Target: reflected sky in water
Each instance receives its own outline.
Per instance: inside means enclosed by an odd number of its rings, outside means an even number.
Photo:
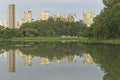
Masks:
[[[7,51],[3,49],[2,51],[1,49],[0,60],[0,79],[3,80],[20,80],[18,79],[25,80],[41,80],[39,79],[46,80],[80,80],[102,80],[102,78],[104,74],[102,70],[100,68],[95,62],[94,64],[93,58],[89,55],[91,54],[85,53],[80,54],[82,55],[64,55],[61,57],[57,56],[53,56],[53,58],[52,59],[47,56],[42,57],[40,56],[33,56],[30,54],[24,54],[21,50],[17,49],[12,50],[12,49]]]
[[[19,42],[14,43],[10,42],[1,42],[0,45],[0,80],[120,80],[120,62],[119,64],[120,58],[120,45],[106,44],[85,44],[77,42],[42,42],[28,43],[23,42],[19,43]]]

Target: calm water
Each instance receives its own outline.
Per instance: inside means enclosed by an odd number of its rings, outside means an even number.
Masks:
[[[32,43],[9,43],[1,42],[0,45],[0,80],[120,80],[120,45],[115,45],[95,44],[83,44],[76,42],[55,42],[57,43],[52,42]]]

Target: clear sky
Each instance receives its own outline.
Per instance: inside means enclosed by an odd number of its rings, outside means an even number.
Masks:
[[[101,10],[102,8],[103,10],[104,4],[103,6],[102,0],[0,0],[0,19],[6,19],[7,14],[7,10],[8,4],[16,4],[16,15],[17,19],[21,19],[23,16],[23,12],[26,11],[32,11],[33,15],[33,19],[39,19],[40,12],[43,11],[50,11],[51,15],[52,16],[57,13],[60,13],[66,15],[70,13],[75,13],[77,16],[77,20],[83,19],[82,18],[82,12],[85,11],[95,11],[97,15],[98,14],[99,14]]]

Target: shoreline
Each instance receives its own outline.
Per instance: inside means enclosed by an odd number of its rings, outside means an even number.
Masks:
[[[120,44],[120,39],[116,39],[106,40],[100,39],[102,40],[95,39],[91,39],[80,37],[20,37],[22,38],[18,37],[20,38],[13,38],[5,40],[6,39],[0,39],[0,41],[5,41],[18,42],[61,42],[59,41],[68,42],[73,42],[71,41],[75,42],[73,41],[84,43],[96,43],[109,44]]]

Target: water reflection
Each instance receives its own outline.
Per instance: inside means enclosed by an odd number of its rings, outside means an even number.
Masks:
[[[33,80],[34,76],[38,77],[35,79],[54,80],[58,80],[58,76],[61,80],[74,80],[72,79],[81,80],[89,80],[87,79],[96,80],[120,80],[120,62],[119,64],[120,58],[120,45],[116,45],[96,44],[83,44],[76,42],[69,42],[65,43],[57,42],[44,42],[42,43],[9,43],[3,44],[5,43],[0,43],[0,76],[4,76],[5,77],[0,79],[4,80],[8,80],[5,75],[9,75],[10,73],[14,73],[18,76],[15,78],[18,78],[19,76],[25,78],[21,80],[25,80]],[[5,72],[6,70],[3,71],[4,68],[6,68],[8,72]],[[31,77],[28,79],[28,78],[26,74],[27,74]],[[56,74],[57,77],[55,79],[53,78]],[[31,75],[35,74],[36,71],[37,73],[37,74],[33,76]],[[31,72],[26,72],[24,71],[28,70]],[[20,73],[25,75],[22,75],[20,76]],[[16,79],[10,79],[13,80],[18,80]],[[4,63],[5,65],[1,64]],[[63,79],[60,78],[62,77]]]
[[[16,72],[16,51],[14,50],[9,50],[7,53],[8,60],[8,64],[9,72]],[[6,52],[5,51],[5,53],[6,53]]]
[[[26,66],[32,66],[33,61],[32,61],[34,58],[35,57],[30,54],[28,55],[23,53],[21,50],[17,49],[12,50],[12,49],[7,51],[5,50],[1,50],[2,54],[1,52],[0,57],[3,57],[7,59],[7,63],[9,72],[14,72],[12,73],[16,72],[16,59],[18,58],[22,58],[24,61],[23,65],[24,64]],[[82,57],[83,59],[83,64],[85,65],[94,64],[94,62],[91,56],[89,56],[91,55],[87,53],[83,53],[81,56],[73,55],[63,55],[62,57],[54,56],[53,56],[51,61],[50,59],[48,56],[44,57],[40,56],[36,57],[39,58],[39,61],[41,65],[48,66],[51,62],[60,63],[67,61],[67,62],[74,63],[76,62],[78,57]]]
[[[96,63],[100,66],[102,71],[104,71],[105,75],[104,74],[103,80],[120,80],[120,62],[119,64],[120,58],[120,45],[115,45],[107,44],[109,45],[103,44],[87,44],[84,49],[85,49],[86,52],[90,53],[90,54],[93,58],[95,62]]]
[[[89,53],[84,53],[83,56],[83,64],[85,65],[94,64],[93,58],[91,57]]]

